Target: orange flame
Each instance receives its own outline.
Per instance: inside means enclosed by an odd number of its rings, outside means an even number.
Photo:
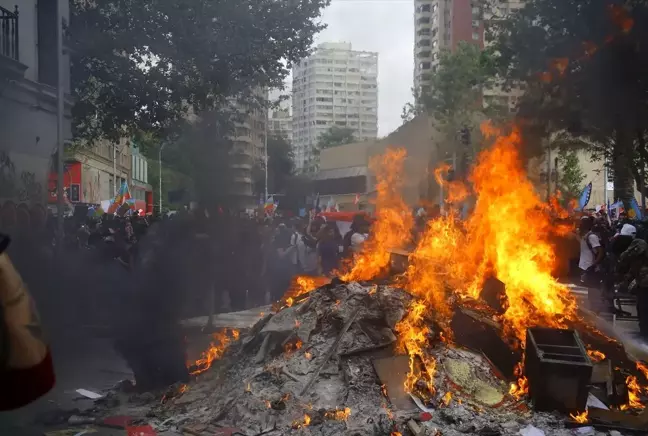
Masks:
[[[570,413],[570,417],[576,422],[581,423],[587,423],[588,421],[588,411],[586,410],[585,412],[579,413],[574,414]]]
[[[312,354],[309,352],[305,352],[304,355],[307,360],[311,360],[312,358]]]
[[[634,409],[638,410],[646,407],[641,403],[640,398],[641,391],[642,389],[637,380],[637,377],[631,375],[626,378],[626,383],[628,394],[628,404],[623,405],[619,408],[622,410]]]
[[[639,371],[642,372],[643,376],[648,380],[648,366],[647,366],[641,362],[636,362],[636,366]]]
[[[597,350],[587,350],[587,353],[591,360],[595,362],[595,363],[598,362],[602,361],[606,358],[605,354]]]
[[[403,171],[406,154],[405,149],[389,149],[382,155],[371,159],[370,168],[376,177],[376,187],[377,195],[375,203],[376,209],[376,220],[372,227],[372,236],[364,244],[363,251],[356,256],[351,270],[340,277],[346,281],[370,280],[381,274],[390,264],[390,249],[399,248],[410,239],[410,231],[413,225],[413,219],[408,207],[402,198],[400,191],[403,185]]]
[[[418,300],[412,303],[407,314],[396,326],[396,330],[399,334],[398,351],[402,353],[407,352],[409,356],[409,372],[404,384],[405,391],[414,393],[416,384],[419,380],[425,383],[428,393],[422,392],[417,392],[425,397],[435,392],[434,383],[434,376],[436,372],[436,360],[424,351],[428,343],[427,337],[430,332],[424,321],[423,316],[427,309],[426,305],[422,301]],[[418,362],[421,362],[423,366],[419,371]]]
[[[189,366],[196,366],[195,370],[191,372],[191,375],[197,375],[206,371],[210,368],[214,360],[217,360],[221,358],[232,341],[238,340],[240,332],[235,329],[224,329],[223,331],[214,333],[211,337],[215,340],[211,342],[209,349],[201,354],[201,358]]]
[[[351,413],[351,409],[347,407],[343,409],[337,409],[333,411],[326,412],[325,415],[326,418],[338,421],[347,421]]]
[[[442,400],[445,406],[448,406],[452,400],[452,393],[448,391],[443,397]]]
[[[522,363],[518,363],[515,368],[514,371],[515,376],[518,378],[517,382],[511,384],[509,394],[516,398],[518,400],[525,396],[528,392],[528,381],[527,377],[523,375],[524,369]]]
[[[292,428],[294,429],[298,429],[300,428],[309,426],[311,421],[311,417],[307,414],[304,414],[303,420],[296,420],[292,422]]]
[[[469,193],[466,185],[458,181],[447,181],[444,175],[447,175],[452,168],[452,166],[447,163],[443,163],[435,169],[434,176],[439,186],[443,186],[447,191],[447,196],[446,201],[449,203],[457,203],[462,201],[467,198]]]

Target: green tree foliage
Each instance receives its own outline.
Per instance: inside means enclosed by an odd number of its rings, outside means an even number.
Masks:
[[[271,135],[268,138],[268,189],[269,194],[283,193],[287,190],[289,182],[294,172],[294,165],[292,147],[289,141],[283,135]],[[258,162],[253,170],[254,178],[255,194],[265,193],[265,172],[263,162]]]
[[[109,0],[105,1],[71,0],[71,23],[67,30],[72,48],[72,79],[76,104],[73,110],[75,135],[84,139],[93,140],[102,136],[114,139],[137,131],[165,132],[191,110],[195,113],[216,109],[221,110],[231,98],[260,103],[259,98],[250,92],[253,87],[280,87],[289,72],[289,66],[308,54],[314,35],[324,27],[317,19],[321,10],[331,0],[183,0]]]
[[[460,127],[470,125],[474,122],[475,113],[484,113],[484,108],[482,98],[482,89],[494,80],[494,69],[491,52],[475,45],[463,42],[459,44],[454,52],[443,51],[440,56],[439,66],[436,72],[430,74],[429,89],[421,94],[421,100],[427,112],[440,122],[450,126],[449,132],[456,132]]]
[[[323,149],[333,147],[339,145],[349,144],[356,141],[354,128],[333,126],[319,136],[317,145],[320,150]]]
[[[561,149],[558,154],[559,173],[558,182],[558,187],[566,200],[570,200],[578,197],[583,187],[583,182],[585,179],[585,175],[581,169],[578,156],[576,151],[568,149]]]
[[[647,156],[644,139],[648,128],[648,49],[645,44],[648,36],[648,7],[645,2],[613,0],[529,0],[520,11],[494,26],[495,50],[499,54],[496,62],[500,76],[506,79],[507,86],[525,85],[526,91],[519,108],[521,123],[527,133],[546,138],[550,133],[563,130],[575,137],[585,138],[593,144],[591,151],[609,160],[615,177],[615,196],[627,204],[634,194],[634,181],[638,179],[637,156]]]

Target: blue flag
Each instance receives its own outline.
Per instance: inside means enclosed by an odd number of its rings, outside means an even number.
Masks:
[[[581,194],[579,200],[579,204],[576,210],[583,211],[589,202],[591,196],[592,188],[592,183],[590,182],[584,189]]]

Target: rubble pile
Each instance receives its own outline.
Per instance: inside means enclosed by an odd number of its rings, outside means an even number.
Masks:
[[[601,434],[587,427],[576,430],[565,428],[565,414],[531,412],[521,394],[509,393],[509,383],[483,353],[435,338],[429,341],[435,347],[428,351],[436,360],[433,395],[422,400],[405,392],[404,383],[409,370],[409,358],[399,343],[396,326],[406,315],[414,298],[406,291],[386,285],[363,285],[353,282],[329,284],[294,299],[275,314],[262,315],[255,325],[232,340],[223,356],[206,371],[201,371],[189,385],[178,385],[159,395],[111,394],[103,402],[111,406],[109,412],[141,417],[160,433],[167,431],[202,436],[217,434],[217,428],[231,428],[245,435],[321,434],[376,435],[499,435],[530,434],[545,435]]]

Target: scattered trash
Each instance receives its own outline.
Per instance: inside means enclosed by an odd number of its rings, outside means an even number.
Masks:
[[[85,397],[90,399],[95,400],[99,399],[103,397],[103,395],[84,389],[77,389],[76,392],[81,395]]]
[[[537,428],[532,425],[529,425],[525,427],[521,429],[520,429],[518,434],[522,436],[545,436],[545,432]]]

